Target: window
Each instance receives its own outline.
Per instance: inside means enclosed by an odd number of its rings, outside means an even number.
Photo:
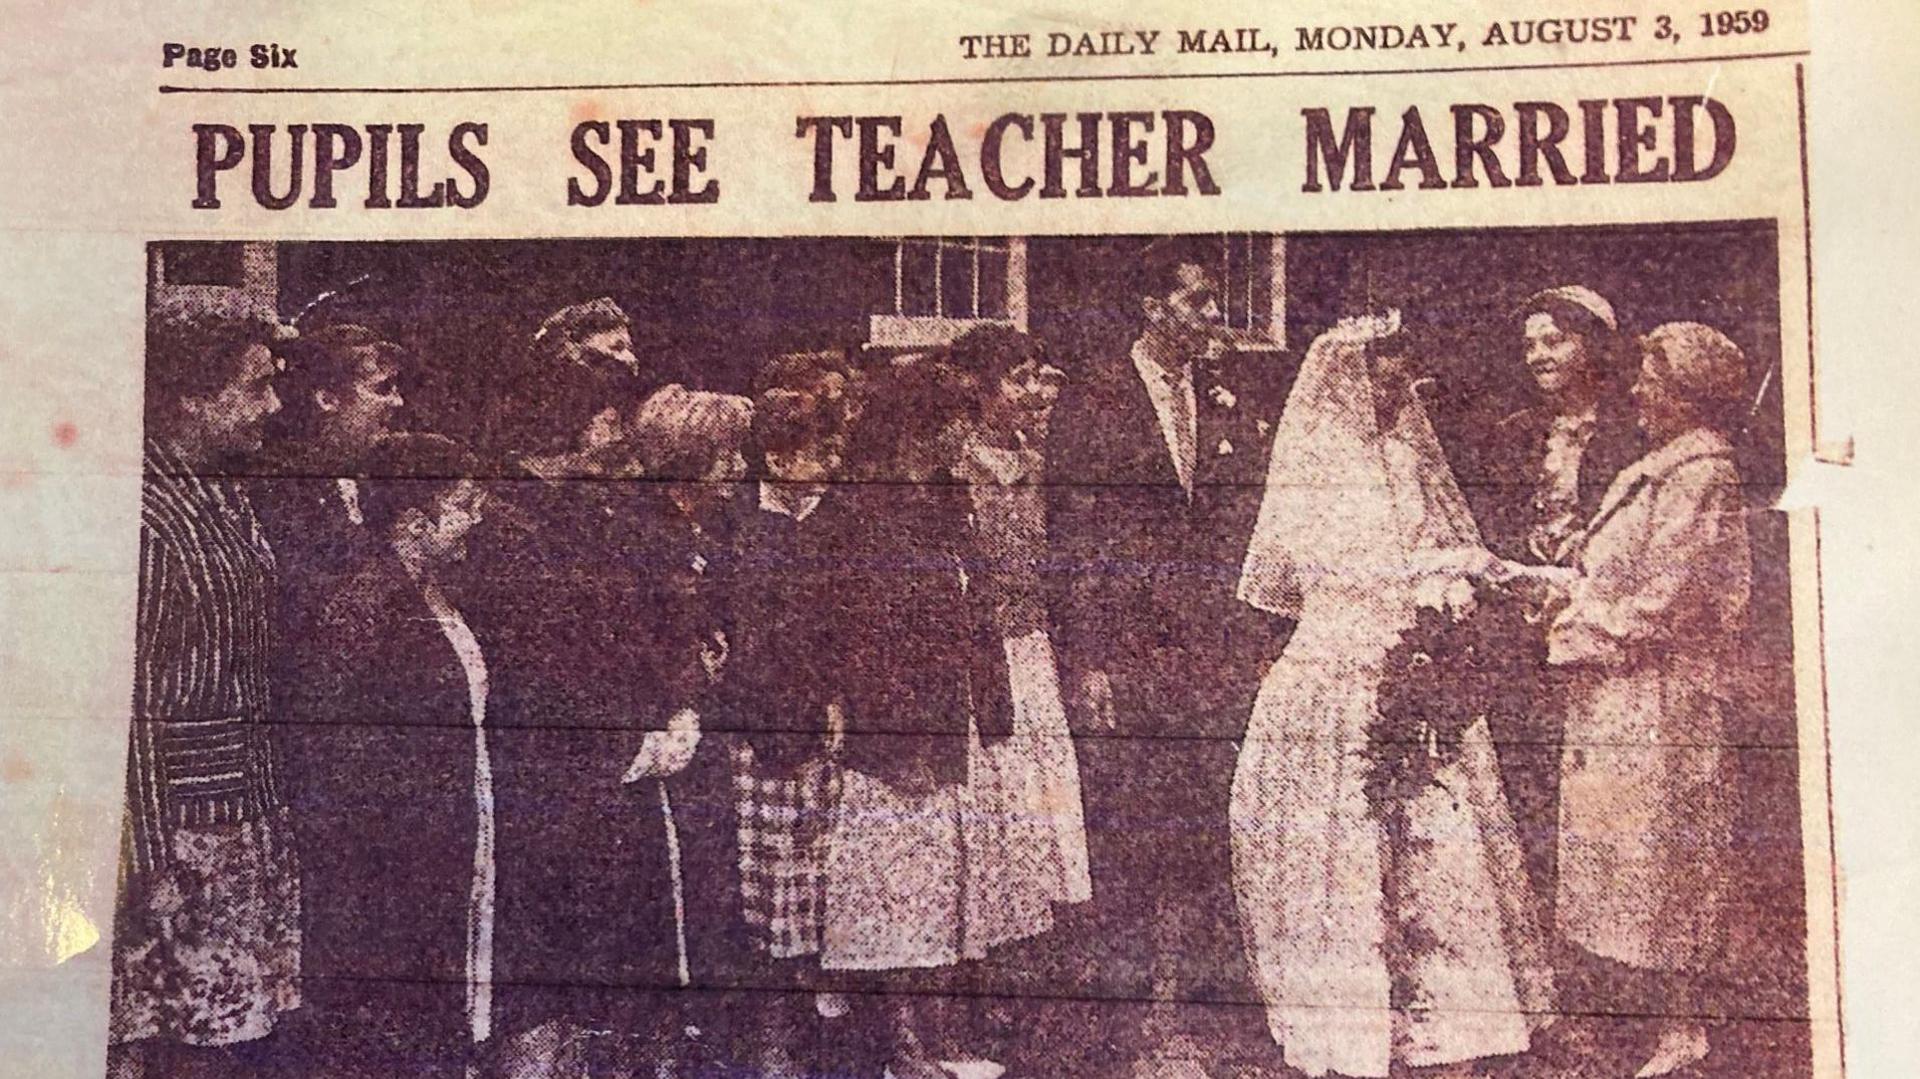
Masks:
[[[893,286],[891,310],[873,313],[869,323],[869,344],[884,347],[929,347],[948,343],[974,325],[999,324],[1025,331],[1027,325],[1026,248],[1023,238],[904,237],[895,242],[893,256]]]
[[[1285,303],[1285,237],[1261,233],[1231,233],[1218,236],[1218,260],[1213,268],[1221,287],[1220,303],[1228,325],[1235,331],[1236,342],[1242,349],[1274,349],[1284,347]]]
[[[148,248],[149,280],[153,303],[158,306],[245,306],[270,314],[276,309],[278,272],[275,244],[269,242],[183,241],[150,244]]]
[[[227,242],[181,242],[161,245],[161,259],[166,283],[172,285],[213,285],[239,287],[243,282],[243,261],[241,245]]]

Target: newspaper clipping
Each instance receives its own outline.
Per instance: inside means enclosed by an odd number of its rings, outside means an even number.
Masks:
[[[1056,10],[913,5],[376,9],[73,15],[53,55],[110,35],[120,103],[101,115],[16,92],[97,144],[36,184],[8,245],[48,232],[62,256],[31,292],[69,290],[58,347],[101,358],[45,375],[57,403],[7,448],[9,608],[57,659],[8,645],[5,872],[0,918],[10,1076],[486,1079],[1800,1077],[1841,1075],[1836,907],[1814,518],[1781,502],[1800,470],[1846,449],[1815,424],[1804,5],[1559,7],[1493,2]]]

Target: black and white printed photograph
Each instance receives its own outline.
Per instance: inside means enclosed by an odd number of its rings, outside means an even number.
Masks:
[[[1812,1076],[1801,798],[1786,519],[1779,240],[1773,221],[1375,233],[352,242],[158,242],[148,245],[139,585],[107,1060],[111,1079],[732,1079],[1408,1079]]]

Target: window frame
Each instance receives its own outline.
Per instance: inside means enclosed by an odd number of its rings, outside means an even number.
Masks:
[[[893,311],[870,314],[867,346],[877,348],[926,348],[944,346],[975,326],[997,325],[1028,332],[1027,238],[1018,236],[994,237],[901,236],[893,238]],[[907,255],[909,247],[931,247],[934,253],[932,291],[935,311],[931,314],[906,313]],[[944,253],[957,249],[971,253],[971,312],[956,314],[945,311]],[[981,254],[1005,254],[1003,305],[1005,315],[981,315]]]

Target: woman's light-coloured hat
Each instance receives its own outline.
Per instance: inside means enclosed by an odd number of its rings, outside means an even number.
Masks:
[[[1746,392],[1747,360],[1740,348],[1721,331],[1698,322],[1673,322],[1658,326],[1640,339],[1642,347],[1663,359],[1668,385],[1695,402],[1718,405],[1743,398]]]
[[[1618,333],[1619,324],[1616,312],[1611,302],[1594,290],[1583,285],[1571,284],[1541,290],[1530,295],[1518,309],[1522,315],[1539,310],[1545,303],[1558,302],[1574,306],[1586,311],[1611,331]]]

